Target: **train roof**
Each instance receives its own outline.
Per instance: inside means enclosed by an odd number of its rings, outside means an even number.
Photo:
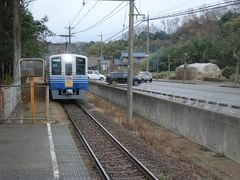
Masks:
[[[82,57],[87,58],[86,56],[77,54],[63,53],[64,54],[59,54],[51,55],[49,58],[61,56],[66,55],[78,56]]]

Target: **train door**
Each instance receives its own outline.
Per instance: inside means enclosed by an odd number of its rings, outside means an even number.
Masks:
[[[73,86],[73,56],[68,54],[67,54],[63,56],[63,60],[64,64],[63,67],[63,72],[65,72],[65,88],[72,88]]]

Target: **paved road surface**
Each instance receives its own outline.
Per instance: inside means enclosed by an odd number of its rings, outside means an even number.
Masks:
[[[133,88],[139,89],[155,91],[159,92],[164,93],[182,96],[210,101],[216,101],[219,103],[226,103],[228,104],[240,106],[240,88],[220,87],[222,85],[217,83],[207,84],[186,84],[180,83],[166,82],[154,81],[151,83],[145,83]]]

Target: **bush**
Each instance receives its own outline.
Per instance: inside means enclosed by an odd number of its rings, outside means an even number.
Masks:
[[[231,75],[235,73],[235,68],[227,66],[227,67],[223,69],[222,74],[225,78],[229,79]]]

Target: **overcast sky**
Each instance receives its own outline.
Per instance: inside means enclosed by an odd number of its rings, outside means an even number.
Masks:
[[[129,8],[125,6],[129,2],[115,1],[116,2],[108,1],[84,0],[87,4],[83,7],[83,0],[37,0],[31,4],[30,9],[35,19],[40,19],[46,15],[48,16],[49,20],[47,24],[48,28],[53,32],[58,35],[67,34],[68,30],[65,29],[69,24],[76,28],[71,31],[74,32],[78,32],[87,29],[97,23],[112,11],[119,6],[119,8],[113,12],[118,12],[103,23],[93,27],[88,30],[84,32],[78,33],[72,38],[72,41],[87,41],[85,42],[94,41],[100,41],[100,34],[102,33],[104,41],[113,35],[122,30],[124,24],[128,27],[128,12]],[[135,0],[136,7],[141,14],[147,14],[149,13],[150,17],[156,16],[187,9],[210,3],[221,2],[221,0],[152,0]],[[54,42],[65,42],[65,39],[61,37],[55,37],[48,39]],[[157,21],[151,21],[150,23],[157,26],[160,22],[159,20]],[[137,18],[140,19],[141,17]]]

